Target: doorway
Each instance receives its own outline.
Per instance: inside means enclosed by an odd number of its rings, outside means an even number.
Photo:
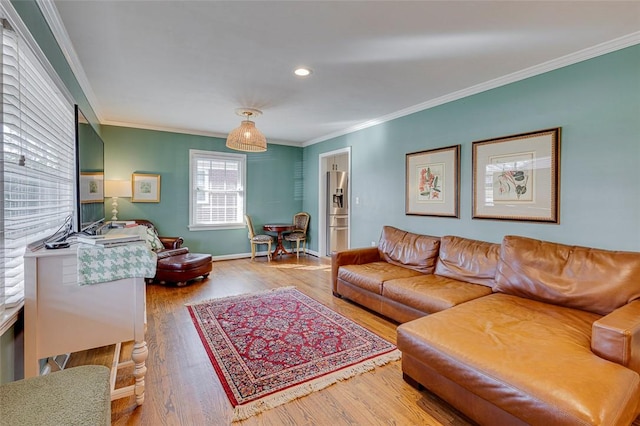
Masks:
[[[319,185],[318,221],[319,225],[318,234],[318,253],[319,257],[325,257],[329,255],[328,250],[329,245],[328,230],[330,225],[327,213],[328,200],[327,181],[327,172],[333,171],[346,172],[348,177],[348,187],[351,188],[351,147],[328,152],[319,155],[319,175],[318,179]],[[347,193],[347,205],[346,218],[341,219],[346,222],[347,229],[346,233],[347,247],[350,247],[351,224],[351,190],[349,189]]]

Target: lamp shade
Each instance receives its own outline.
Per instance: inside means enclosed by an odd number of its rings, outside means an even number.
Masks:
[[[132,190],[131,181],[125,180],[106,180],[105,183],[105,197],[132,197]]]
[[[226,145],[227,147],[235,150],[251,152],[263,152],[267,150],[267,144],[265,136],[255,127],[255,123],[250,120],[244,120],[239,127],[231,131],[227,138]]]
[[[231,149],[249,152],[263,152],[267,150],[267,142],[265,137],[256,127],[254,122],[249,118],[261,115],[262,111],[252,108],[239,108],[235,110],[236,114],[245,118],[239,127],[231,131],[227,137],[226,146]]]

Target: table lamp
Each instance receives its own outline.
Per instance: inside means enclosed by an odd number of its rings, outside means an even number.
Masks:
[[[132,197],[132,190],[131,181],[125,180],[106,180],[105,183],[105,197],[113,197],[112,204],[112,216],[111,220],[113,221],[117,220],[118,209],[118,197]]]

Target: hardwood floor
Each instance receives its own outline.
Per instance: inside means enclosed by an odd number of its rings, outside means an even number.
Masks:
[[[390,341],[396,343],[395,324],[347,301],[333,297],[330,288],[330,261],[302,255],[299,260],[290,255],[270,262],[262,257],[253,262],[248,259],[216,262],[209,279],[180,288],[163,286],[155,284],[147,286],[147,338],[149,353],[147,364],[145,403],[136,409],[134,397],[125,398],[112,402],[112,425],[230,425],[233,410],[212,367],[184,305],[187,303],[283,286],[295,286],[301,291]],[[400,425],[417,424],[440,425],[470,425],[467,420],[432,394],[415,390],[403,381],[399,361],[339,383],[236,424],[241,425],[317,425],[321,424],[344,425]],[[67,366],[91,363],[111,365],[113,346],[73,354]],[[131,345],[125,345],[124,356],[130,356]],[[127,385],[132,381],[119,379],[118,386]],[[127,377],[130,371],[124,369],[119,376]]]
[[[233,410],[212,367],[184,305],[187,303],[283,286],[295,286],[301,291],[395,344],[396,336],[396,324],[347,301],[332,296],[330,286],[330,261],[302,255],[298,261],[293,255],[269,262],[262,257],[253,262],[248,259],[216,262],[209,279],[180,288],[163,286],[155,284],[147,286],[147,338],[149,353],[147,364],[145,403],[136,409],[134,396],[112,402],[112,425],[230,425]],[[244,425],[472,425],[470,421],[446,403],[427,391],[418,391],[404,382],[399,360],[370,372],[355,377],[235,424]],[[111,365],[113,347],[104,347],[71,355],[68,366],[87,364]],[[124,370],[117,386],[132,384],[126,377],[130,371]],[[131,344],[123,350],[125,357],[130,357]]]

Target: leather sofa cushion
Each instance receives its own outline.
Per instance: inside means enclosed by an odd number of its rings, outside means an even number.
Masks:
[[[422,273],[433,273],[440,246],[440,238],[412,233],[388,226],[384,226],[378,246],[381,259],[395,265],[407,267]]]
[[[382,294],[382,288],[383,282],[391,279],[400,278],[415,277],[423,275],[415,270],[395,265],[382,261],[378,262],[373,262],[360,265],[345,265],[340,267],[338,271],[338,280],[343,280],[355,286],[377,294]]]
[[[382,296],[427,313],[435,313],[473,299],[491,294],[491,289],[485,286],[468,283],[445,277],[430,274],[417,277],[395,279],[384,282],[382,292]]]
[[[495,291],[579,309],[604,315],[640,297],[640,253],[603,250],[583,247],[565,245],[516,236],[506,236],[503,240],[496,276],[496,284]]]
[[[500,245],[498,244],[452,236],[445,236],[441,238],[439,253],[439,257],[436,264],[435,274],[459,280],[491,287],[495,287],[495,277],[500,251]]]
[[[599,357],[590,350],[591,324],[601,316],[589,312],[548,304],[504,294],[492,294],[398,326],[398,348],[423,362],[467,390],[530,424],[583,424],[614,425],[631,423],[637,414],[637,406],[640,395],[640,377],[634,371]]]
[[[197,268],[212,263],[212,257],[210,254],[190,253],[184,253],[164,258],[158,261],[157,268],[159,270],[187,270]]]

